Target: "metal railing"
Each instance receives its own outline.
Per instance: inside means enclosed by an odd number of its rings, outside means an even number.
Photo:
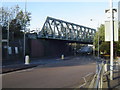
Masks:
[[[103,88],[103,78],[105,74],[110,72],[110,62],[108,61],[103,60],[103,61],[100,62],[102,63],[98,63],[97,66],[97,71],[92,81],[91,80],[91,85],[90,83],[89,88],[97,88],[95,89]],[[113,67],[113,71],[120,71],[120,62],[116,61],[114,61]]]
[[[96,76],[98,76],[96,78],[96,82],[94,88],[102,88],[103,82],[103,80],[104,70],[105,72],[104,67],[105,65],[103,60],[101,64],[98,64],[98,68],[99,66],[98,71],[98,72]]]

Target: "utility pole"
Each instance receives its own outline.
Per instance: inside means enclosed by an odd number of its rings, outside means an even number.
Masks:
[[[99,58],[99,36],[100,35],[99,28],[99,24],[98,27],[98,60]]]
[[[25,48],[26,44],[25,45],[26,41],[25,39],[27,38],[25,36],[26,32],[26,28],[25,23],[26,21],[24,21],[24,57],[26,52],[26,46]],[[24,19],[26,20],[26,5],[27,1],[25,1],[25,12]]]
[[[7,35],[7,58],[9,58],[9,29],[10,23],[9,18],[10,20],[9,16],[10,18],[10,13],[8,13],[8,26],[7,30],[8,28]]]
[[[8,41],[7,45],[9,48],[9,19],[8,22],[8,30],[7,37]]]
[[[100,36],[99,29],[99,20],[98,23],[98,27],[97,25],[98,35],[98,60],[99,58],[99,50],[100,52],[99,45],[99,34]],[[93,38],[93,56],[95,56],[95,42]],[[93,21],[95,19],[90,19],[90,21]]]
[[[93,37],[93,56],[95,56],[95,42]]]
[[[95,56],[95,42],[93,37],[93,56]],[[94,19],[90,19],[91,23],[93,20]]]
[[[110,37],[111,35],[110,42],[110,80],[113,80],[113,4],[112,0],[110,0],[110,28],[111,32],[110,35],[111,33]]]

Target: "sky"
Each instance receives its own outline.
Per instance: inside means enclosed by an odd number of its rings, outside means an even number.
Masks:
[[[27,28],[34,29],[38,29],[36,28],[42,29],[43,24],[44,24],[47,17],[47,16],[52,17],[58,19],[64,20],[65,21],[70,22],[81,25],[89,27],[94,28],[96,29],[102,22],[103,24],[106,19],[105,9],[109,9],[109,0],[101,2],[96,2],[93,0],[93,2],[81,2],[83,1],[77,2],[73,2],[69,1],[65,2],[54,2],[56,1],[50,2],[46,1],[46,2],[35,1],[31,1],[31,2],[27,0],[27,11],[32,13],[31,14],[32,18],[31,19],[30,27]],[[12,7],[18,4],[20,7],[20,8],[24,10],[25,8],[25,2],[21,2],[17,1],[18,2],[9,2],[5,1],[7,2],[2,2],[2,6],[7,7]],[[113,5],[114,8],[118,8],[118,2],[114,2]],[[92,22],[91,20],[92,18]]]

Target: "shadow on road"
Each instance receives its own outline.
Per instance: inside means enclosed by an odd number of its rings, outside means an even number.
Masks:
[[[84,64],[96,63],[96,58],[90,55],[86,56],[79,56],[68,58],[63,59],[65,60],[59,59],[57,59],[57,61],[53,63],[49,63],[44,65],[37,66],[40,67],[62,67],[73,66],[86,65]]]
[[[80,56],[75,56],[65,57],[63,61],[61,58],[47,59],[39,60],[39,59],[31,61],[32,62],[28,65],[23,64],[25,63],[18,64],[14,64],[9,66],[9,65],[5,67],[2,68],[2,73],[7,73],[19,70],[21,70],[35,67],[40,68],[45,68],[50,67],[48,68],[57,67],[61,67],[76,66],[83,65],[92,63],[96,63],[96,58],[91,55],[84,55]]]

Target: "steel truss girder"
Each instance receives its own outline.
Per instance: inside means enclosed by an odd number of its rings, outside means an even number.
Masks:
[[[85,42],[92,43],[93,41],[94,36],[96,32],[96,30],[92,28],[87,27],[80,25],[79,25],[72,23],[57,19],[49,17],[48,16],[44,24],[42,29],[39,33],[38,37],[40,38],[55,39],[65,40],[76,41]]]

